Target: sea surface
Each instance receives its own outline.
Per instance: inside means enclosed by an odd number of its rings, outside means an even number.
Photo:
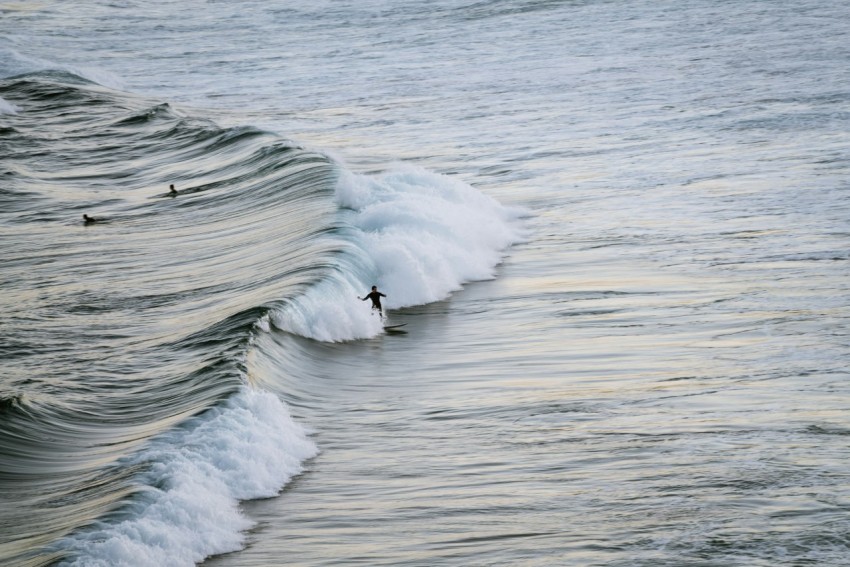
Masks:
[[[850,558],[850,3],[831,0],[251,0],[83,0],[0,2],[0,566],[515,566],[706,567],[847,566]],[[374,284],[383,292],[389,332],[362,297]]]

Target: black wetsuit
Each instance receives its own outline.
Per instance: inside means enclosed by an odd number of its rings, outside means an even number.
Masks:
[[[378,309],[382,314],[382,307],[380,297],[386,297],[386,295],[380,292],[376,291],[372,291],[363,298],[361,299],[364,301],[367,299],[371,299],[373,305],[373,309]]]

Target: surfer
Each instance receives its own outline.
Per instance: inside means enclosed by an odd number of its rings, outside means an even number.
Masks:
[[[386,297],[386,295],[378,291],[377,286],[373,285],[370,293],[363,297],[362,298],[358,296],[358,299],[364,301],[371,298],[372,304],[372,310],[378,310],[380,317],[383,318],[383,315],[381,301],[380,297]]]
[[[179,192],[175,189],[174,184],[171,184],[170,187],[170,195],[172,196],[176,196],[178,193]]]
[[[87,214],[83,214],[84,222],[85,225],[89,225],[94,223],[98,221],[98,219],[91,217],[90,218]]]

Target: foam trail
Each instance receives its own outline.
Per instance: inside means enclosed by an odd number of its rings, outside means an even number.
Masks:
[[[524,238],[517,219],[528,213],[521,209],[506,207],[462,181],[411,166],[400,166],[381,176],[359,175],[346,170],[341,171],[336,192],[343,222],[350,230],[343,236],[350,253],[344,258],[337,274],[309,291],[285,309],[276,313],[272,320],[277,327],[307,337],[324,341],[339,341],[371,336],[381,333],[381,323],[357,298],[375,284],[387,295],[385,306],[389,309],[424,304],[443,299],[467,282],[490,279],[506,248]]]
[[[209,556],[241,549],[244,544],[244,532],[253,524],[237,509],[239,500],[274,496],[300,470],[302,461],[315,455],[318,450],[300,426],[291,419],[285,406],[274,394],[245,388],[226,402],[191,420],[186,424],[157,438],[128,465],[145,463],[149,467],[140,480],[145,488],[129,506],[125,520],[116,522],[106,519],[95,527],[67,538],[61,545],[74,557],[61,565],[79,567],[152,566],[192,566]]]

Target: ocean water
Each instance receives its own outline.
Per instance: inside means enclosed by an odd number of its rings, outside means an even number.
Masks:
[[[850,4],[824,0],[571,0],[262,2],[72,1],[0,2],[0,564],[14,566],[522,565],[758,567],[850,565]],[[373,284],[383,290],[391,333],[360,299]]]

